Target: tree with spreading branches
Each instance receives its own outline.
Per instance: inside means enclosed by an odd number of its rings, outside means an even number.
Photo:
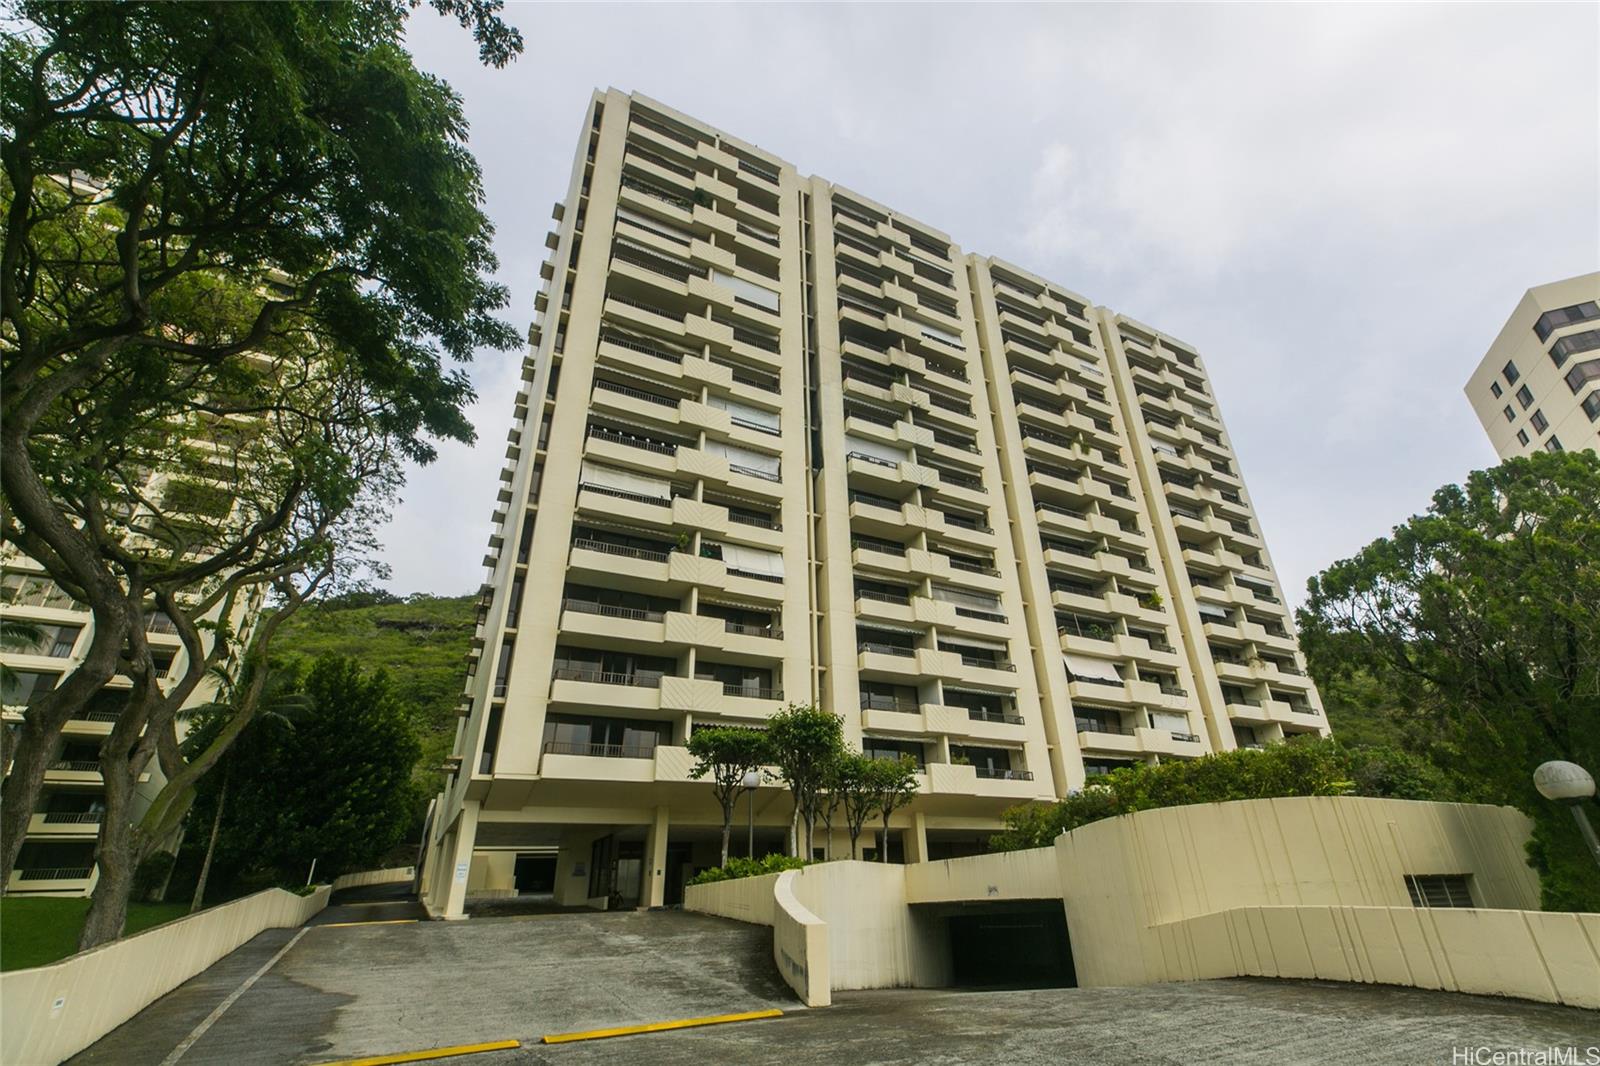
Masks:
[[[518,333],[494,314],[504,302],[460,102],[446,84],[417,70],[401,45],[412,3],[106,4],[9,0],[0,50],[0,369],[0,534],[93,614],[93,634],[83,659],[25,713],[0,801],[0,886],[10,873],[61,728],[119,674],[132,686],[101,756],[108,805],[95,852],[100,877],[80,943],[85,949],[120,935],[135,868],[177,831],[202,777],[238,733],[225,728],[212,748],[187,759],[178,746],[177,714],[211,669],[241,654],[240,622],[269,600],[278,608],[254,633],[250,653],[264,656],[273,631],[301,602],[349,581],[386,517],[406,462],[432,459],[435,440],[471,441],[465,364],[476,348],[514,348]],[[471,27],[485,61],[499,66],[521,51],[521,38],[498,18],[498,0],[433,0],[431,6]],[[162,688],[145,634],[156,619],[176,630],[186,652],[183,675]],[[133,784],[155,762],[169,783],[135,825]],[[237,729],[247,726],[255,698],[245,693]]]
[[[772,759],[766,735],[759,730],[734,727],[709,727],[693,732],[687,742],[688,752],[697,759],[689,774],[694,780],[711,777],[713,795],[720,806],[723,818],[721,840],[721,866],[727,866],[734,810],[739,796],[744,789],[744,778],[753,771],[759,771]]]

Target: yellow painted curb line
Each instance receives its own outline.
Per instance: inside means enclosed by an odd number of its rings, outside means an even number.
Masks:
[[[394,919],[392,920],[378,920],[332,923],[326,923],[320,926],[313,926],[313,928],[334,928],[379,925],[406,924],[416,924],[419,919]]]
[[[492,1042],[445,1047],[325,1063],[321,1066],[381,1066],[446,1058],[499,1050],[517,1049],[522,1045],[517,1039]]]
[[[756,1011],[668,1021],[632,1026],[559,1034],[549,1034],[542,1037],[541,1042],[545,1044],[563,1043],[658,1032],[736,1022],[780,1017],[784,1011],[777,1009]]]

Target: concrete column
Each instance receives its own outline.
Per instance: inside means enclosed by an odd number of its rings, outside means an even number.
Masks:
[[[464,918],[464,904],[479,812],[479,802],[470,800],[464,802],[450,841],[450,847],[441,850],[441,857],[446,863],[440,872],[447,886],[440,898],[442,917],[447,920],[458,920]]]
[[[912,814],[911,823],[906,830],[903,837],[904,860],[907,864],[927,861],[928,851],[925,814],[919,811]]]
[[[662,806],[656,808],[647,834],[644,851],[645,864],[643,888],[641,894],[641,904],[650,907],[664,907],[666,854],[669,824],[668,807]]]

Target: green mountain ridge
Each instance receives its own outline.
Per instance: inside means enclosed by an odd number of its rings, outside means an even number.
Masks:
[[[304,607],[288,620],[274,640],[271,656],[278,664],[301,659],[303,667],[324,654],[354,657],[365,669],[385,669],[406,709],[423,749],[415,773],[435,786],[436,771],[453,747],[457,721],[456,710],[465,678],[465,658],[476,623],[476,596],[441,597],[418,593],[400,598],[381,591],[355,594]]]

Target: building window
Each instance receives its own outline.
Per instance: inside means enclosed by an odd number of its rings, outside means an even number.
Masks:
[[[1546,451],[1553,452],[1559,452],[1564,450],[1563,446],[1556,436],[1552,436],[1545,441],[1544,447]]]
[[[1548,428],[1548,422],[1541,410],[1536,410],[1530,418],[1530,422],[1536,433],[1543,434]]]
[[[1600,420],[1600,391],[1596,391],[1584,399],[1581,406],[1591,422]]]
[[[1551,348],[1549,355],[1557,368],[1561,368],[1571,355],[1594,350],[1600,347],[1600,330],[1590,330],[1559,339]]]
[[[1523,446],[1527,446],[1530,442],[1530,438],[1525,430],[1518,430],[1516,436],[1519,443]]]
[[[1588,381],[1600,380],[1600,359],[1596,359],[1577,364],[1565,374],[1565,380],[1574,395],[1578,393]]]
[[[1535,333],[1541,341],[1546,341],[1554,331],[1572,324],[1600,318],[1600,304],[1590,301],[1546,312],[1539,317],[1534,326]]]
[[[1514,422],[1516,417],[1515,411],[1510,405],[1506,405],[1503,409],[1503,413],[1507,422]]]
[[[1522,385],[1516,392],[1516,399],[1521,406],[1525,411],[1533,402],[1533,398],[1530,391],[1526,385]]]
[[[1492,396],[1497,399],[1502,398],[1503,392],[1498,382],[1491,382],[1490,389]]]
[[[30,706],[55,688],[61,674],[26,670],[8,670],[0,684],[0,698],[6,706]]]
[[[1508,362],[1504,367],[1502,372],[1505,379],[1508,384],[1515,384],[1520,377],[1520,373],[1513,360]]]
[[[1469,875],[1457,874],[1453,875],[1405,875],[1405,880],[1413,905],[1420,908],[1438,908],[1453,907],[1470,908],[1474,906],[1469,887]]]

